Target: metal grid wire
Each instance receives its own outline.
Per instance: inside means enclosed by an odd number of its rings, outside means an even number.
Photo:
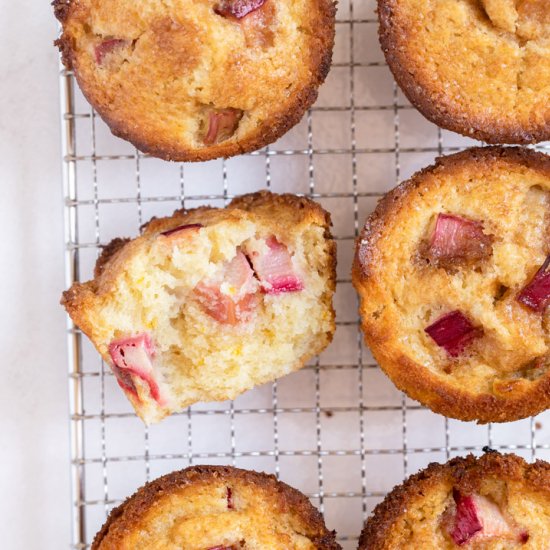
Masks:
[[[385,494],[405,477],[430,463],[470,452],[481,453],[484,446],[517,452],[528,459],[550,457],[550,414],[505,425],[482,426],[450,420],[434,414],[399,393],[383,375],[362,343],[355,295],[349,275],[354,241],[364,220],[383,193],[441,154],[456,151],[474,142],[430,125],[411,107],[394,84],[377,44],[377,24],[372,0],[340,2],[333,68],[318,100],[301,123],[271,147],[234,159],[183,165],[151,159],[110,135],[107,128],[83,99],[70,73],[61,70],[61,104],[63,139],[67,285],[90,278],[99,249],[115,236],[136,235],[141,224],[153,215],[169,215],[175,208],[202,204],[223,205],[236,194],[263,188],[309,195],[333,213],[338,250],[337,331],[333,345],[302,371],[246,393],[234,402],[197,405],[148,429],[141,424],[89,342],[70,321],[68,325],[73,529],[71,548],[86,549],[110,510],[143,483],[169,471],[200,463],[228,464],[272,472],[307,494],[323,513],[345,549],[355,548],[363,521]]]

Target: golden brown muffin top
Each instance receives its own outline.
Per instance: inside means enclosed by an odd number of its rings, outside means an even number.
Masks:
[[[451,550],[461,548],[468,550],[546,550],[550,534],[550,465],[542,460],[529,465],[520,457],[510,454],[504,455],[491,451],[478,458],[470,455],[452,460],[445,464],[431,464],[424,470],[406,480],[404,484],[395,488],[375,510],[366,523],[360,538],[359,550]]]
[[[414,105],[428,118],[442,127],[492,143],[525,143],[542,141],[550,138],[550,10],[547,0],[378,0],[380,23],[380,39],[387,61],[402,89]]]
[[[299,121],[305,110],[316,98],[318,85],[323,81],[329,69],[334,35],[335,6],[332,0],[178,0],[171,2],[160,0],[83,0],[77,1],[55,0],[56,13],[63,25],[63,34],[58,42],[66,65],[73,69],[84,94],[116,134],[132,142],[143,151],[170,160],[203,160],[250,151],[270,143]]]
[[[438,159],[437,164],[422,171],[385,196],[369,219],[358,241],[353,273],[354,283],[361,297],[361,317],[366,339],[380,365],[399,388],[437,412],[462,420],[509,421],[538,413],[550,406],[549,315],[547,308],[533,309],[521,301],[522,293],[534,279],[549,254],[548,225],[550,181],[550,157],[529,150],[491,147],[471,150]],[[453,253],[445,249],[445,245],[457,248]]]
[[[201,550],[263,550],[267,548],[274,550],[337,550],[341,548],[335,541],[334,533],[327,530],[321,515],[301,493],[270,475],[224,466],[196,466],[164,476],[144,486],[112,512],[92,544],[92,550],[166,550],[170,549]]]

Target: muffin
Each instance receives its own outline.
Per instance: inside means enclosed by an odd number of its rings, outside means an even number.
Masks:
[[[334,533],[327,530],[321,515],[303,494],[270,475],[230,467],[214,466],[198,466],[171,473],[145,485],[112,512],[92,544],[92,550],[174,549],[197,550],[288,550],[337,550],[341,547],[336,543]]]
[[[550,11],[547,0],[436,0],[429,2],[422,0],[378,0],[381,45],[390,68],[397,82],[412,104],[431,121],[444,128],[491,143],[531,143],[550,139]]]
[[[91,340],[112,371],[140,417],[148,424],[196,402],[231,399],[256,385],[266,383],[300,368],[329,344],[336,329],[332,301],[335,286],[335,244],[330,232],[330,215],[312,200],[291,195],[276,195],[264,191],[236,198],[226,209],[204,207],[176,212],[170,217],[153,220],[145,226],[141,236],[133,240],[117,239],[107,246],[98,261],[93,281],[74,284],[63,296],[62,302],[74,322]]]
[[[382,503],[377,506],[365,525],[359,541],[359,550],[450,550],[460,548],[471,550],[503,550],[507,549],[546,550],[550,539],[550,464],[540,461],[528,465],[521,457],[510,454],[504,455],[491,451],[477,459],[473,455],[454,459],[442,465],[435,462],[391,491]]]
[[[105,121],[115,135],[131,142],[141,151],[167,160],[200,161],[250,152],[273,142],[298,122],[316,99],[319,85],[324,81],[330,66],[335,30],[335,2],[331,0],[179,0],[167,3],[161,0],[54,0],[55,12],[63,27],[62,35],[56,43],[60,48],[65,66],[73,71],[84,95]]]
[[[550,157],[529,150],[490,147],[476,148],[438,159],[435,165],[421,171],[386,195],[369,218],[357,242],[353,270],[353,281],[361,299],[360,314],[366,341],[380,365],[397,387],[436,412],[462,420],[476,420],[483,423],[517,420],[547,409],[550,405],[549,313],[546,309],[550,291],[550,276],[547,271],[550,240],[549,228]]]

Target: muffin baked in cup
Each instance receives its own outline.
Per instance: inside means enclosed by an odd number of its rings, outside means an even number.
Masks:
[[[472,550],[499,550],[508,549],[541,550],[547,547],[550,534],[550,465],[542,460],[529,465],[519,456],[491,451],[479,458],[472,456],[453,459],[445,464],[433,463],[391,491],[366,522],[360,538],[358,550],[451,550],[461,548]]]
[[[131,142],[141,151],[167,160],[198,161],[231,156],[256,150],[276,140],[299,121],[308,107],[316,100],[318,86],[324,81],[330,66],[334,40],[335,4],[332,0],[178,0],[170,3],[159,0],[54,0],[55,12],[62,24],[63,33],[57,42],[67,69],[72,69],[85,96],[116,135]]]
[[[444,128],[490,143],[533,143],[550,139],[550,10],[546,0],[378,0],[381,45],[390,68],[402,90],[414,106],[431,121]]]
[[[62,302],[75,323],[90,339],[112,370],[120,386],[141,418],[148,423],[157,421],[196,402],[232,399],[246,390],[297,370],[329,344],[336,329],[332,301],[335,288],[335,243],[330,232],[330,216],[316,202],[295,196],[260,192],[236,198],[226,209],[204,207],[175,213],[170,217],[153,220],[146,225],[141,236],[135,239],[117,239],[105,248],[97,263],[94,280],[77,283],[64,293]]]
[[[196,466],[168,474],[144,486],[113,511],[93,541],[92,550],[131,550],[142,548],[159,550],[177,548],[188,550],[274,550],[340,550],[333,532],[328,531],[321,515],[303,494],[270,475],[224,466]]]
[[[379,364],[396,386],[434,411],[453,418],[486,422],[512,421],[541,412],[550,406],[549,314],[546,306],[550,297],[549,250],[549,229],[550,157],[530,150],[488,147],[473,149],[438,159],[435,165],[421,171],[386,195],[369,218],[357,242],[353,271],[353,282],[361,298],[360,314],[366,341]]]

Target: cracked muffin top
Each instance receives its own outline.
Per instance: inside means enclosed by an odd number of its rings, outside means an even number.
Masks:
[[[550,139],[550,8],[547,0],[378,0],[381,44],[388,63],[398,83],[413,105],[433,122],[444,128],[491,143],[531,143]]]
[[[335,3],[331,0],[117,0],[54,0],[55,12],[63,27],[63,33],[57,43],[62,52],[65,65],[73,70],[83,93],[116,135],[128,140],[143,152],[169,160],[196,161],[230,156],[258,149],[274,141],[300,120],[304,112],[316,99],[318,86],[323,82],[329,69],[334,38]]]
[[[361,298],[361,318],[366,340],[380,366],[399,388],[434,411],[456,419],[484,422],[512,421],[538,413],[550,407],[550,310],[549,231],[550,157],[527,149],[489,147],[473,149],[438,159],[436,165],[423,170],[385,196],[367,222],[357,243],[353,272],[353,282]]]
[[[166,475],[144,486],[112,512],[92,544],[92,550],[180,550],[288,550],[342,550],[335,540],[335,533],[327,530],[321,515],[303,494],[270,475],[224,466],[195,466]]]
[[[406,480],[404,484],[393,489],[377,507],[366,523],[359,542],[359,550],[495,550],[547,550],[550,536],[550,464],[540,461],[529,464],[519,457],[511,454],[502,455],[490,450],[478,459],[472,455],[454,459],[445,464],[431,464],[424,470]]]

